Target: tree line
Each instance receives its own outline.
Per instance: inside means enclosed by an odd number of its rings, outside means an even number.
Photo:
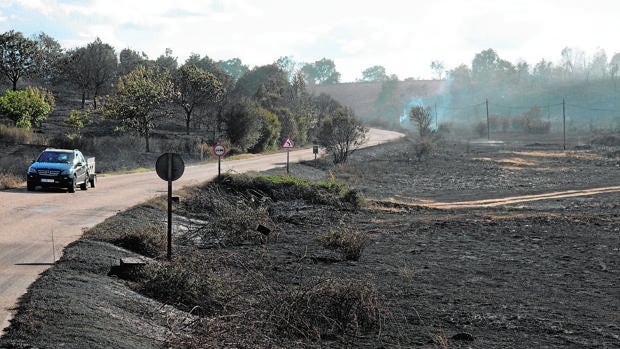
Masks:
[[[85,46],[65,50],[54,38],[43,33],[31,38],[24,37],[20,32],[11,31],[0,34],[0,73],[12,86],[0,100],[0,112],[15,122],[18,127],[29,128],[42,122],[53,106],[54,98],[48,90],[68,92],[81,96],[81,111],[71,111],[64,123],[77,132],[92,114],[118,123],[117,129],[135,133],[145,139],[145,150],[149,152],[152,133],[161,123],[174,119],[183,119],[185,134],[200,134],[212,143],[226,140],[243,152],[259,152],[277,148],[283,137],[290,136],[298,145],[316,141],[332,151],[336,162],[346,161],[347,148],[344,156],[338,152],[341,142],[353,144],[365,135],[365,128],[350,108],[341,105],[328,95],[314,96],[307,91],[308,84],[338,83],[340,76],[331,60],[325,59],[300,66],[287,57],[282,57],[272,64],[250,68],[237,58],[224,61],[215,61],[205,55],[193,54],[181,65],[170,49],[156,59],[149,59],[145,53],[126,48],[117,53],[113,47],[98,38]],[[33,100],[46,107],[27,112],[13,109],[25,100]],[[344,134],[353,139],[334,139],[334,134]],[[19,90],[20,85],[27,85],[26,89]]]

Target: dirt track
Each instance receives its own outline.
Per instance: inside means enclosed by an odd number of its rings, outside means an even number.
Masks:
[[[523,203],[542,200],[550,200],[566,198],[589,196],[608,193],[613,193],[620,192],[620,186],[613,186],[611,187],[596,188],[581,190],[571,190],[532,195],[525,195],[493,199],[453,202],[434,202],[430,200],[421,200],[416,202],[415,204],[421,206],[433,208],[444,209],[471,208],[490,207],[495,207],[503,205],[510,205],[519,203]]]

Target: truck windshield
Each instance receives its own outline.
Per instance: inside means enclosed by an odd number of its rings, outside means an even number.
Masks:
[[[72,153],[60,152],[46,151],[41,154],[37,160],[37,162],[58,163],[72,163],[73,159],[73,155]]]

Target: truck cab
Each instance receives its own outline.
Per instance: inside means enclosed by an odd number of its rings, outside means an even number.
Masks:
[[[95,163],[94,158],[86,159],[79,150],[73,150],[49,148],[43,151],[27,170],[27,191],[34,191],[38,185],[44,188],[52,187],[57,188],[65,188],[71,193],[75,192],[75,188],[79,185],[82,190],[87,190],[89,182],[94,189],[96,180],[95,173]]]

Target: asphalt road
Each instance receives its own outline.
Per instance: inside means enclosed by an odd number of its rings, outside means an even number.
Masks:
[[[159,178],[154,171],[133,174],[99,177],[96,188],[70,194],[64,191],[42,191],[28,192],[25,188],[13,190],[0,191],[0,330],[8,326],[19,297],[24,294],[31,283],[60,257],[65,246],[80,238],[84,229],[94,226],[110,216],[155,196],[167,193],[167,183]],[[221,161],[221,172],[231,171],[235,172],[260,171],[286,165],[286,150],[275,154],[234,161]],[[183,176],[173,183],[173,190],[189,185],[200,183],[213,178],[217,175],[217,162],[186,167]],[[390,141],[404,135],[399,133],[375,129],[371,129],[365,146],[370,146]],[[315,158],[311,149],[289,151],[289,159],[291,163]]]

